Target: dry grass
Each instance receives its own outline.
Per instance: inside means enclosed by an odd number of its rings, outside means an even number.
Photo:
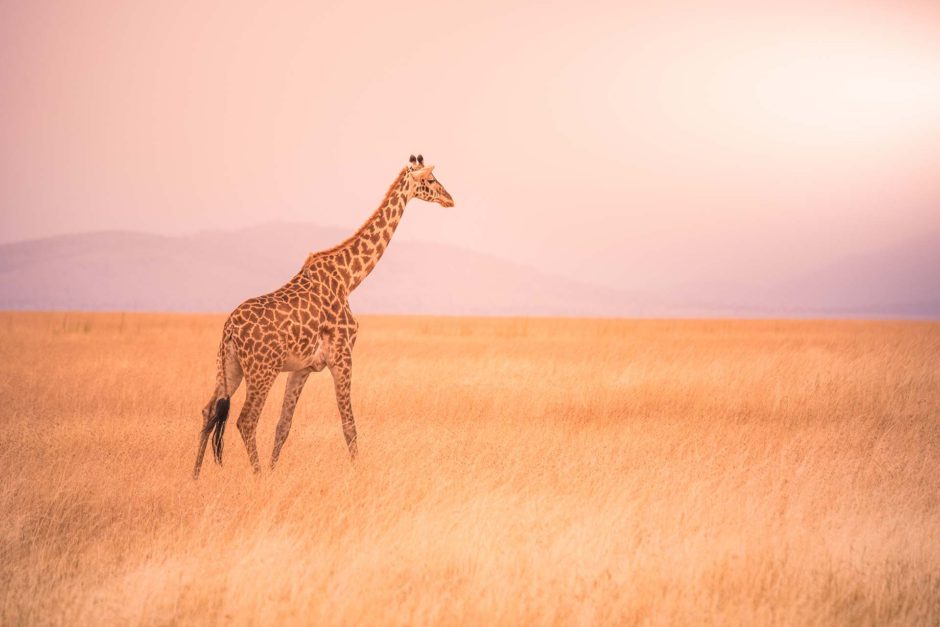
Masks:
[[[924,624],[940,622],[940,323],[500,320],[363,317],[356,357],[353,390],[362,457],[354,467],[347,460],[328,373],[309,381],[277,472],[252,477],[237,429],[228,429],[225,468],[207,463],[199,483],[190,479],[201,409],[211,389],[221,317],[53,314],[0,314],[1,476],[0,623],[329,623]],[[281,397],[280,385],[269,399],[258,434],[264,457],[268,456]]]

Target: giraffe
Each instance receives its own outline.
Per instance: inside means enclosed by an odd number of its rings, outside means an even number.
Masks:
[[[331,372],[345,439],[351,460],[355,460],[357,453],[357,435],[350,397],[352,357],[359,325],[349,308],[348,297],[378,263],[403,215],[405,206],[412,197],[452,208],[454,200],[432,173],[435,166],[425,165],[423,156],[412,156],[389,188],[379,208],[351,237],[333,248],[309,254],[299,272],[288,282],[274,292],[247,300],[237,307],[226,320],[217,354],[217,372],[215,390],[202,412],[203,418],[193,476],[198,478],[210,435],[215,461],[221,465],[224,431],[232,395],[244,379],[247,387],[246,398],[236,424],[243,440],[254,472],[260,472],[255,435],[257,423],[268,393],[279,372],[289,372],[271,459],[271,469],[275,466],[290,430],[296,403],[310,374],[328,368]]]

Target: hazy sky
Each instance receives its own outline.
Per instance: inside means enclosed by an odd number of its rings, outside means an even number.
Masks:
[[[357,227],[371,213],[410,152],[422,152],[458,203],[450,211],[415,201],[409,208],[397,237],[453,243],[602,283],[632,288],[686,281],[765,281],[796,274],[844,254],[886,247],[940,228],[940,2],[510,2],[380,2],[369,4],[294,2],[3,2],[0,11],[0,241],[100,229],[128,229],[172,233],[248,226],[275,219]]]

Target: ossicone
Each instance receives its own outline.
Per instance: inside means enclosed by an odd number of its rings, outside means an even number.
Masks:
[[[411,154],[409,160],[410,163],[414,163],[417,161],[415,155]]]

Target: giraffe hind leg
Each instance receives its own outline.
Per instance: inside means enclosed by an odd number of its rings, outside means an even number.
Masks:
[[[236,424],[244,442],[254,472],[259,474],[260,470],[255,434],[258,420],[264,405],[266,398],[277,372],[273,371],[267,375],[254,381],[249,379],[245,403]]]
[[[204,419],[204,426],[200,431],[200,439],[197,451],[197,454],[193,471],[193,479],[198,479],[210,433],[207,429],[207,426],[211,417]],[[210,407],[212,402],[210,401]]]

